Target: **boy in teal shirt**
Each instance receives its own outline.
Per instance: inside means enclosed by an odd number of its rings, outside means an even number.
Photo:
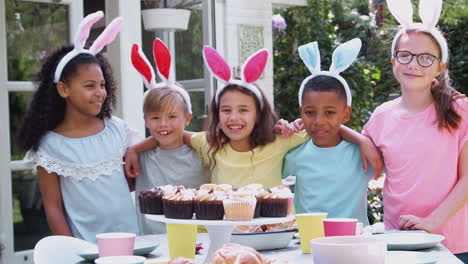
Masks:
[[[284,160],[282,177],[285,178],[290,175],[296,176],[296,180],[294,202],[296,213],[319,212],[328,212],[328,218],[356,218],[365,225],[369,225],[367,217],[367,185],[373,174],[369,171],[366,175],[362,165],[361,156],[359,145],[343,140],[338,133],[341,124],[349,120],[351,113],[351,93],[345,80],[338,74],[349,66],[357,56],[361,43],[359,39],[355,39],[339,46],[334,52],[332,66],[330,71],[320,71],[320,61],[316,42],[310,43],[299,48],[300,55],[312,74],[303,81],[299,93],[299,110],[306,130],[311,139],[287,154]]]

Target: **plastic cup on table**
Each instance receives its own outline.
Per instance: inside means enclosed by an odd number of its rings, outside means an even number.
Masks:
[[[171,224],[166,224],[168,243],[170,258],[173,259],[177,257],[182,257],[194,259],[195,257],[196,242],[197,230],[197,225]]]
[[[327,217],[328,213],[324,212],[317,212],[313,213],[306,213],[296,214],[296,219],[298,226],[301,247],[302,253],[311,254],[310,244],[310,240],[315,238],[324,237],[324,229],[322,220]]]
[[[323,219],[323,223],[325,235],[326,237],[333,236],[355,236],[357,232],[357,226],[358,220],[354,218],[325,218],[327,219]]]
[[[118,256],[129,256],[133,255],[134,245],[136,234],[132,233],[102,233],[96,235],[97,242],[98,246],[99,257]]]

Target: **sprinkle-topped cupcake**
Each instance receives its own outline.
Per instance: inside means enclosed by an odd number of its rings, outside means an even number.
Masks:
[[[222,192],[217,192],[212,190],[208,191],[204,190],[199,190],[195,196],[194,203],[194,207],[195,211],[196,219],[209,220],[221,220],[224,218],[224,214],[223,199],[225,198],[225,194]]]
[[[210,191],[215,189],[217,185],[215,184],[203,184],[199,187],[199,191],[200,190]]]
[[[175,188],[171,185],[166,185],[164,186],[156,187],[149,190],[145,190],[141,191],[138,195],[139,202],[140,212],[144,214],[164,214],[164,211],[162,203],[162,199],[164,195],[168,192],[172,191]]]
[[[164,195],[163,200],[164,213],[167,218],[186,219],[191,219],[193,216],[194,208],[194,204],[193,200],[194,198],[194,194],[193,190],[186,190],[183,186],[179,186],[172,192]]]
[[[289,203],[290,200],[293,195],[290,190],[290,189],[284,186],[280,186],[269,189],[268,192],[264,192],[260,194],[260,199],[262,204],[261,209],[261,216],[266,217],[284,217],[288,215]]]

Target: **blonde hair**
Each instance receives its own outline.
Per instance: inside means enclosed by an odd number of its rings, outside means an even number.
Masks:
[[[143,111],[145,115],[152,112],[161,112],[165,110],[169,110],[170,111],[174,110],[178,106],[182,106],[186,115],[189,112],[186,104],[181,94],[175,90],[167,87],[157,88],[149,90],[145,96],[143,107]]]

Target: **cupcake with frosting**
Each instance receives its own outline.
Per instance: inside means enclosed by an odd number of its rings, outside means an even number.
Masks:
[[[239,191],[247,191],[252,192],[255,197],[257,200],[256,206],[254,212],[254,218],[257,218],[261,216],[260,211],[261,213],[261,205],[260,194],[264,192],[266,192],[265,191],[262,184],[249,184],[239,188]]]
[[[140,210],[141,213],[146,214],[164,214],[164,211],[162,203],[162,198],[167,192],[171,192],[175,187],[171,185],[166,185],[157,187],[147,190],[143,190],[138,194],[138,198]]]
[[[288,215],[292,213],[293,213],[294,201],[294,194],[290,187],[286,185],[281,185],[271,188],[271,191],[274,192],[279,192],[283,193],[283,195],[288,197]]]
[[[260,194],[260,198],[262,206],[261,207],[261,216],[266,217],[284,217],[288,215],[288,211],[290,211],[290,201],[293,195],[289,188],[284,186],[280,186],[269,189],[268,192],[264,192]]]
[[[248,221],[253,219],[255,207],[257,200],[252,192],[246,191],[236,191],[229,194],[227,199],[223,200],[223,204],[226,218],[227,220],[238,221]]]
[[[199,188],[199,190],[208,191],[214,190],[215,189],[217,185],[215,184],[202,184]]]
[[[163,200],[164,214],[167,218],[184,219],[192,219],[194,210],[194,204],[193,200],[194,198],[194,194],[193,190],[187,190],[182,186],[178,186],[175,190],[171,192],[164,195]]]
[[[221,192],[217,192],[213,190],[208,191],[200,189],[196,194],[194,200],[194,208],[196,219],[205,220],[222,220],[224,217],[224,212],[223,201],[225,194]]]
[[[229,193],[233,192],[233,186],[229,184],[219,184],[214,187],[214,191],[224,192],[225,193]]]

